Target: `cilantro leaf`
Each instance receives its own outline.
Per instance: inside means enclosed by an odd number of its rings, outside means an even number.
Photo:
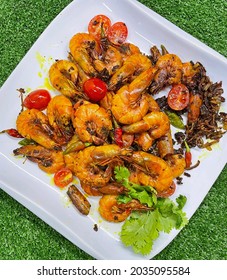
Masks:
[[[188,221],[186,217],[186,215],[182,210],[182,202],[180,205],[173,202],[171,199],[167,198],[159,198],[158,200],[157,207],[161,215],[159,220],[163,222],[162,223],[163,227],[159,229],[161,230],[168,233],[174,228],[178,229],[186,225]],[[176,199],[177,202],[184,201],[184,205],[186,202],[186,197],[181,195]]]
[[[122,195],[118,195],[117,200],[118,203],[125,203],[125,204],[131,201],[132,199],[132,198],[126,195],[120,194]]]
[[[157,229],[157,211],[153,211],[151,212],[147,212],[132,214],[129,220],[126,221],[122,227],[121,233],[120,238],[121,236],[121,240],[125,246],[132,246],[134,252],[136,253],[140,253],[144,255],[149,254],[152,248],[153,244],[153,240],[155,240],[159,235],[159,233]]]
[[[183,208],[186,203],[187,199],[186,196],[180,195],[178,196],[180,197],[176,198],[176,202],[178,203],[178,208],[181,209]]]
[[[149,254],[152,249],[153,244],[154,240],[158,238],[160,232],[170,233],[173,228],[179,229],[187,224],[188,222],[186,215],[181,208],[182,204],[178,202],[182,201],[186,202],[186,197],[180,196],[177,198],[178,204],[177,204],[168,198],[158,198],[157,202],[156,207],[153,211],[144,212],[140,213],[135,211],[128,220],[126,220],[122,227],[120,235],[121,240],[125,246],[131,246],[135,253],[139,253],[144,255]]]
[[[114,170],[115,178],[118,181],[116,182],[121,182],[123,184],[128,184],[129,179],[128,181],[128,179],[130,175],[130,173],[128,169],[126,167],[122,166],[116,166]],[[127,187],[126,185],[125,187]]]
[[[156,194],[158,193],[150,186],[142,186],[129,181],[130,173],[126,167],[122,166],[117,166],[114,171],[116,181],[124,185],[128,189],[127,195],[122,195],[118,196],[118,201],[122,203],[127,203],[134,199],[139,200],[141,204],[146,204],[150,207],[152,206],[153,210],[142,212],[134,211],[131,215],[129,219],[125,221],[122,227],[120,235],[121,240],[125,246],[131,246],[135,253],[139,253],[144,255],[149,254],[152,249],[154,240],[158,238],[160,232],[170,233],[173,228],[179,229],[187,224],[188,222],[186,215],[182,210],[187,200],[185,196],[181,195],[176,199],[176,203],[168,198],[157,198]]]
[[[117,200],[122,203],[126,203],[133,199],[135,199],[139,200],[141,204],[146,204],[150,207],[154,205],[156,202],[156,191],[152,187],[148,186],[142,186],[129,181],[130,172],[129,171],[126,167],[122,166],[116,166],[114,170],[115,177],[116,181],[124,185],[127,189],[128,190],[127,195],[123,195],[119,196]]]

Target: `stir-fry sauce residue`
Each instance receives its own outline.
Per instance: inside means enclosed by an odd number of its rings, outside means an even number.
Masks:
[[[139,47],[127,42],[127,26],[122,23],[116,27],[103,15],[97,15],[89,24],[88,33],[77,33],[69,41],[69,53],[67,59],[57,58],[49,69],[49,80],[55,92],[42,108],[30,106],[29,108],[23,107],[16,120],[16,128],[19,135],[24,139],[20,141],[21,146],[13,151],[15,156],[22,155],[34,162],[46,173],[54,174],[54,181],[57,186],[69,188],[67,193],[80,212],[85,215],[89,214],[90,205],[88,201],[90,196],[100,196],[99,213],[108,222],[121,222],[127,220],[132,214],[139,213],[154,213],[157,208],[161,209],[171,195],[176,191],[178,181],[182,183],[182,175],[191,176],[185,171],[199,164],[192,158],[190,149],[195,147],[211,149],[211,146],[219,141],[227,129],[227,114],[220,111],[221,104],[225,101],[221,82],[212,83],[203,65],[198,62],[184,62],[175,54],[170,53],[163,47],[152,46],[149,54],[142,53]],[[71,184],[73,175],[80,180],[81,187],[80,192],[76,186]],[[169,93],[161,97],[155,97],[164,89],[169,89]],[[33,104],[41,102],[38,94],[32,99]],[[135,252],[148,253],[152,246],[148,249],[142,250],[133,248]],[[178,127],[178,132],[173,135],[171,125]],[[178,202],[178,215],[184,216],[181,211],[180,202]],[[181,224],[174,226],[178,229],[186,223],[184,217]],[[125,237],[125,231],[122,235],[123,242]],[[159,230],[169,231],[160,227]]]

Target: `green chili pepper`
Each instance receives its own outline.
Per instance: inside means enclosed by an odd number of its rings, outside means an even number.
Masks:
[[[165,111],[165,112],[169,119],[171,125],[172,125],[177,128],[181,129],[185,129],[185,126],[183,122],[179,116],[175,113],[170,111]]]
[[[37,144],[34,140],[25,138],[24,139],[18,142],[18,144],[23,146],[30,145],[36,145]]]
[[[86,142],[84,143],[85,147],[88,147],[92,145],[92,143],[88,142]]]
[[[91,145],[92,144],[87,142],[85,143],[84,143],[80,140],[76,134],[75,134],[69,142],[66,147],[65,151],[62,153],[65,155],[69,153],[81,150]]]

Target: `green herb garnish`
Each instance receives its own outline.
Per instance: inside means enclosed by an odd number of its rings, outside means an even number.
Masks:
[[[186,225],[188,222],[186,215],[182,210],[187,200],[185,196],[181,195],[177,198],[175,202],[168,198],[160,198],[156,196],[156,192],[151,186],[141,186],[129,181],[130,171],[125,167],[120,167],[115,167],[115,176],[116,180],[124,185],[128,190],[128,194],[119,196],[118,200],[122,203],[126,203],[134,198],[139,200],[142,203],[152,207],[152,210],[146,211],[133,211],[129,219],[124,222],[120,234],[121,240],[125,246],[131,246],[134,252],[144,255],[149,254],[152,249],[154,240],[158,238],[160,232],[170,233],[171,229],[179,229]]]
[[[156,193],[157,193],[155,189],[149,186],[143,186],[133,183],[129,181],[130,172],[129,171],[126,167],[118,166],[116,166],[114,172],[116,181],[122,184],[122,185],[128,189],[127,195],[120,195],[118,198],[118,202],[124,203],[128,202],[133,199],[136,199],[140,201],[140,203],[145,204],[150,207],[154,205],[157,201]]]

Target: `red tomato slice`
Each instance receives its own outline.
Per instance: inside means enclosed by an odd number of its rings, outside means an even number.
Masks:
[[[183,84],[177,84],[172,87],[168,94],[167,101],[170,108],[174,110],[182,110],[188,106],[189,102],[189,91],[187,87]]]
[[[63,168],[61,169],[54,174],[54,181],[55,185],[61,188],[63,188],[67,186],[67,185],[73,181],[73,175],[70,169],[66,168]]]
[[[91,19],[88,26],[88,30],[89,34],[93,36],[96,40],[100,41],[100,39],[107,36],[109,30],[111,25],[111,21],[107,16],[103,15],[97,15]]]
[[[97,78],[89,78],[83,85],[84,91],[90,100],[94,102],[97,102],[104,98],[106,95],[107,90],[107,86],[106,83],[101,80]]]
[[[128,29],[125,23],[121,22],[115,22],[110,28],[108,34],[108,38],[110,42],[116,45],[120,45],[125,42],[126,39],[128,35]]]
[[[51,95],[50,94],[47,90],[43,89],[38,89],[28,94],[23,103],[24,106],[29,109],[37,109],[41,111],[45,109],[46,109],[47,106],[51,99]]]

